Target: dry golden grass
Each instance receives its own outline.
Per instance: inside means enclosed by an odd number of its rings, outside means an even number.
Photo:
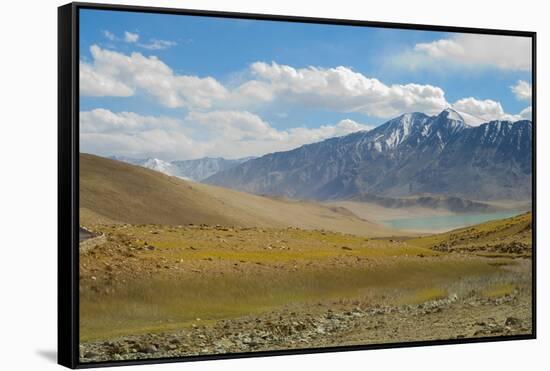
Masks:
[[[489,298],[496,298],[501,297],[512,294],[517,288],[517,286],[511,283],[501,283],[496,285],[490,286],[490,287],[483,291],[483,295]]]
[[[415,290],[412,294],[408,295],[403,295],[403,298],[398,302],[401,304],[420,304],[429,301],[442,299],[448,297],[448,292],[443,289],[435,287],[426,288]]]
[[[81,341],[106,339],[118,335],[163,331],[271,310],[287,305],[301,305],[309,303],[330,303],[334,301],[363,297],[380,304],[414,304],[443,297],[454,289],[453,285],[468,278],[480,287],[488,286],[493,276],[505,268],[504,264],[493,264],[493,260],[473,257],[452,256],[402,242],[385,240],[371,240],[355,236],[319,231],[262,229],[258,228],[226,229],[191,227],[172,227],[153,225],[130,226],[97,226],[98,230],[110,236],[110,241],[95,252],[81,256]]]

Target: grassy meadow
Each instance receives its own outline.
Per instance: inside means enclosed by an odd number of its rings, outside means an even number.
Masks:
[[[473,255],[449,254],[430,249],[426,238],[409,240],[373,239],[325,231],[310,231],[293,228],[277,229],[209,227],[204,226],[170,227],[155,225],[113,225],[96,227],[95,230],[108,236],[108,242],[81,258],[81,341],[95,341],[123,335],[166,331],[195,325],[213,323],[218,320],[263,312],[286,306],[299,306],[303,304],[327,304],[344,300],[358,300],[365,305],[393,305],[416,304],[455,295],[472,295],[472,291],[488,297],[505,295],[528,282],[519,262],[505,257],[489,259]]]

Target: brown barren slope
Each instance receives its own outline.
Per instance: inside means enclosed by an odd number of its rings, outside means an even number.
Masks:
[[[144,168],[88,154],[80,154],[80,212],[82,225],[122,223],[137,224],[164,224],[171,225],[200,224],[276,228],[292,226],[307,229],[324,229],[339,232],[370,236],[381,236],[400,235],[398,232],[360,218],[343,208],[324,206],[310,202],[283,200],[249,194],[219,187],[186,181]]]

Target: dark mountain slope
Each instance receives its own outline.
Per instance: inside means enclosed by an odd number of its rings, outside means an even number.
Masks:
[[[254,193],[285,196],[294,198],[331,199],[346,199],[364,193],[395,197],[429,193],[483,200],[500,199],[529,199],[531,194],[531,158],[532,126],[531,121],[519,121],[515,123],[504,121],[495,121],[476,127],[468,126],[458,112],[448,109],[435,116],[430,116],[420,113],[404,114],[368,132],[360,132],[303,146],[293,150],[265,155],[211,176],[205,182]]]

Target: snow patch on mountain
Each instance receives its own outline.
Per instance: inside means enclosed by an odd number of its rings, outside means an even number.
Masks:
[[[154,158],[150,158],[145,160],[141,166],[170,175],[175,175],[174,172],[173,165],[169,162]]]
[[[109,158],[140,166],[172,176],[187,180],[196,181],[200,181],[220,171],[225,170],[242,163],[252,158],[252,157],[230,160],[222,158],[211,158],[207,157],[199,159],[167,161],[155,158],[137,159],[121,156],[112,156]]]

